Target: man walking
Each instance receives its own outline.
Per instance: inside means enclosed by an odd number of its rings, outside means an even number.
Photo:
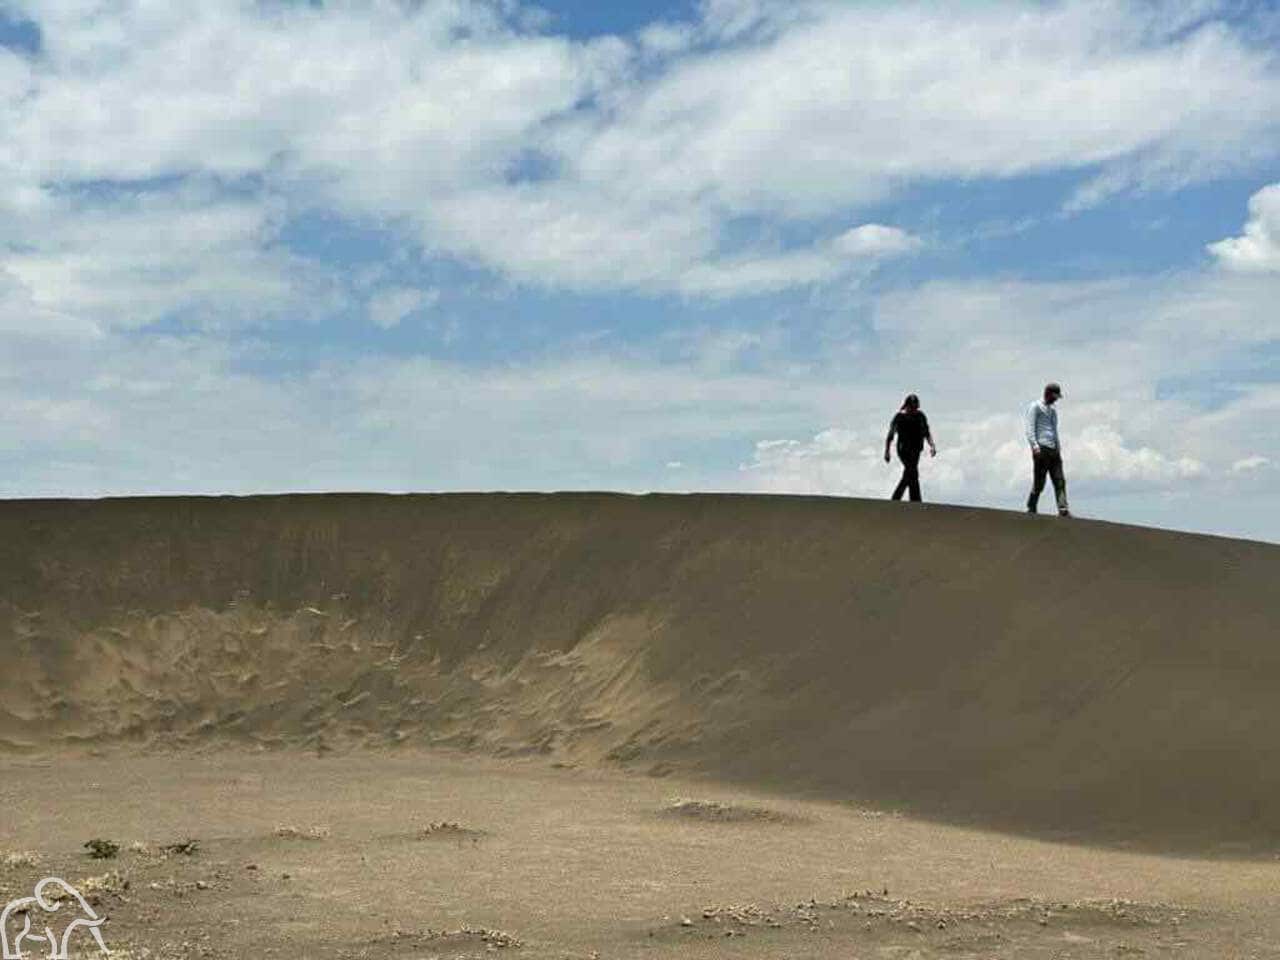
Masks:
[[[890,462],[890,449],[896,435],[897,441],[897,454],[903,466],[902,476],[892,495],[894,501],[900,500],[904,492],[909,491],[910,501],[917,502],[922,500],[918,469],[919,460],[926,441],[933,457],[937,452],[927,418],[921,409],[918,395],[909,394],[891,421],[885,445],[884,458],[886,463]]]
[[[1059,434],[1057,412],[1053,405],[1063,396],[1061,386],[1054,381],[1045,386],[1042,399],[1031,403],[1026,412],[1026,433],[1033,457],[1033,486],[1027,502],[1027,511],[1033,514],[1037,513],[1038,501],[1045,484],[1046,474],[1051,478],[1055,492],[1059,516],[1070,517],[1068,505]]]

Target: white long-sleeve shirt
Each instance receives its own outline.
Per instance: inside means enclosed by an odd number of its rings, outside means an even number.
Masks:
[[[1055,408],[1040,399],[1031,403],[1027,410],[1025,419],[1027,440],[1032,447],[1039,446],[1060,450],[1057,413]]]

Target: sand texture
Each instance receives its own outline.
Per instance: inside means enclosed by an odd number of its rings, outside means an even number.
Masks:
[[[128,956],[460,957],[506,951],[529,957],[651,956],[906,957],[1280,956],[1280,548],[1254,543],[971,509],[784,497],[472,494],[439,496],[348,495],[0,502],[0,900],[52,872],[93,886],[118,953]],[[121,845],[114,858],[92,859],[82,844],[98,837]]]

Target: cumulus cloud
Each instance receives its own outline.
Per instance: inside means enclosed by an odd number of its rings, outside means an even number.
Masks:
[[[1273,279],[1210,273],[1074,283],[975,280],[940,282],[886,292],[870,309],[877,353],[871,358],[855,340],[848,355],[849,379],[856,382],[843,410],[826,408],[825,430],[765,435],[742,461],[739,480],[750,490],[882,497],[893,487],[897,470],[883,464],[884,435],[897,400],[908,390],[920,393],[942,453],[921,466],[927,488],[936,499],[1009,507],[1024,495],[1030,468],[1020,413],[1049,378],[1065,382],[1068,398],[1061,409],[1069,482],[1087,505],[1128,496],[1147,504],[1160,495],[1189,497],[1194,504],[1269,467],[1253,451],[1280,443],[1268,419],[1280,411],[1280,391],[1265,383],[1240,383],[1211,409],[1201,406],[1195,385],[1215,378],[1219,370],[1242,363],[1280,338],[1280,325],[1269,306],[1279,294]]]
[[[1216,22],[1187,27],[1168,5],[1058,4],[1021,9],[1014,17],[1002,7],[966,7],[963,16],[924,4],[866,5],[798,3],[790,20],[758,40],[710,50],[678,61],[653,81],[621,93],[617,120],[582,140],[577,170],[588,179],[674,194],[707,195],[735,210],[778,209],[795,215],[878,199],[906,180],[1013,176],[1043,170],[1145,162],[1152,171],[1195,178],[1266,151],[1252,136],[1274,130],[1277,95],[1270,54]],[[727,4],[743,22],[781,4]],[[1243,95],[1261,98],[1240,111]]]
[[[741,467],[750,487],[760,491],[881,497],[896,479],[896,467],[883,463],[884,435],[864,429],[829,428],[806,440],[760,441],[751,459]],[[1021,419],[1015,415],[999,415],[975,421],[948,424],[949,433],[938,437],[942,452],[937,459],[924,458],[921,472],[933,495],[944,500],[1008,506],[1016,502],[1030,475],[1030,457],[1021,433]],[[1154,491],[1178,486],[1208,473],[1206,465],[1193,457],[1164,452],[1122,434],[1117,423],[1095,421],[1073,426],[1064,447],[1070,483],[1088,492],[1115,492],[1127,489]]]
[[[48,196],[35,213],[14,216],[0,231],[9,233],[8,248],[0,262],[0,277],[8,277],[9,296],[0,295],[0,326],[37,333],[47,329],[137,329],[178,314],[201,324],[237,325],[270,317],[304,320],[335,306],[333,283],[276,242],[280,205],[262,196],[229,196],[208,185],[186,184],[180,188],[70,191]]]
[[[370,191],[397,175],[421,182],[464,174],[468,164],[496,163],[504,151],[548,115],[567,108],[592,89],[596,72],[609,58],[603,44],[576,46],[559,39],[514,32],[497,17],[495,5],[481,2],[432,2],[411,5],[375,1],[326,5],[213,3],[185,7],[127,1],[118,3],[21,3],[40,26],[44,49],[36,67],[36,87],[29,101],[10,104],[14,122],[8,129],[11,163],[22,173],[37,171],[50,180],[143,179],[201,171],[230,177],[265,171],[280,163],[366,181]]]
[[[1010,177],[1057,170],[1096,171],[1108,183],[1140,186],[1200,179],[1274,159],[1280,96],[1275,58],[1210,3],[1188,18],[1180,6],[1073,2],[1021,8],[967,6],[961,15],[929,4],[853,5],[814,0],[713,0],[691,20],[649,26],[634,37],[574,41],[533,28],[517,4],[456,0],[403,4],[380,0],[335,4],[201,4],[190,8],[136,2],[67,4],[25,0],[16,9],[40,25],[43,49],[34,60],[0,51],[0,117],[7,139],[0,157],[0,203],[7,215],[39,204],[46,185],[147,181],[155,189],[194,176],[222,182],[253,180],[295,208],[327,207],[340,216],[381,219],[413,228],[430,254],[462,258],[524,281],[576,289],[642,289],[724,297],[830,280],[841,273],[833,254],[909,253],[906,235],[860,229],[819,250],[775,250],[766,238],[779,222],[847,217],[913,183]],[[741,217],[763,218],[759,243],[726,243],[728,225]],[[532,175],[521,158],[539,157]]]
[[[1238,474],[1248,474],[1271,467],[1272,462],[1268,457],[1257,455],[1248,457],[1239,459],[1231,465],[1231,472]]]
[[[1253,195],[1248,203],[1249,217],[1241,236],[1229,238],[1210,244],[1207,248],[1224,268],[1244,272],[1280,272],[1280,182],[1265,187]]]
[[[1068,474],[1081,514],[1117,518],[1132,516],[1113,501],[1119,495],[1148,506],[1164,494],[1184,497],[1177,509],[1154,517],[1169,525],[1221,530],[1224,489],[1248,511],[1246,532],[1278,540],[1276,489],[1260,453],[1280,445],[1280,389],[1264,384],[1245,385],[1209,410],[1156,384],[1220,366],[1233,348],[1224,341],[1203,349],[1126,350],[1122,330],[1065,345],[1053,313],[1067,303],[1108,313],[1115,305],[1097,289],[1028,285],[1016,294],[997,284],[985,295],[972,283],[968,296],[985,301],[1004,290],[1024,330],[1044,330],[1044,351],[1022,354],[1008,371],[986,346],[1015,324],[997,312],[967,340],[928,331],[936,317],[922,310],[912,331],[880,330],[877,357],[828,351],[826,363],[792,366],[778,359],[786,344],[767,331],[723,331],[696,338],[673,358],[668,348],[611,350],[606,343],[582,352],[479,367],[416,356],[335,357],[280,377],[254,372],[255,348],[219,331],[177,337],[104,330],[94,336],[11,336],[0,356],[0,495],[354,489],[715,489],[886,496],[897,475],[881,459],[887,420],[906,388],[922,393],[941,453],[923,466],[929,498],[1016,508],[1030,475],[1020,412],[1038,390],[1046,357],[1066,362],[1068,397],[1061,409]],[[1231,282],[1217,291],[1243,317],[1256,314],[1257,306]],[[1159,317],[1164,298],[1147,289],[1147,301],[1126,300],[1137,311]],[[936,357],[901,355],[902,346],[935,345]],[[1237,336],[1237,348],[1249,353],[1254,344]]]
[[[989,395],[1033,398],[1048,379],[1060,380],[1074,400],[1076,385],[1086,384],[1092,397],[1112,396],[1117,403],[1138,404],[1162,380],[1181,381],[1214,375],[1224,365],[1241,363],[1252,353],[1280,338],[1280,313],[1268,307],[1280,293],[1273,276],[1191,272],[1076,282],[993,280],[933,281],[888,291],[871,307],[871,324],[884,362],[910,372],[914,383],[956,386],[957,371],[962,369],[965,386]]]
[[[1175,484],[1181,481],[1207,475],[1207,466],[1195,457],[1162,451],[1141,443],[1142,437],[1132,441],[1122,435],[1122,423],[1085,423],[1070,448],[1077,476],[1086,481],[1102,484],[1135,484],[1144,489]]]
[[[921,240],[901,229],[877,224],[864,224],[849,230],[835,238],[832,245],[835,252],[853,257],[868,257],[891,256],[902,254],[918,249],[921,245]]]

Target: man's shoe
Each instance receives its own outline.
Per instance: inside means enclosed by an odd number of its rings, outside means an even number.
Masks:
[[[1072,516],[1069,510],[1065,509],[1060,509],[1058,515],[1063,518],[1071,518]]]

